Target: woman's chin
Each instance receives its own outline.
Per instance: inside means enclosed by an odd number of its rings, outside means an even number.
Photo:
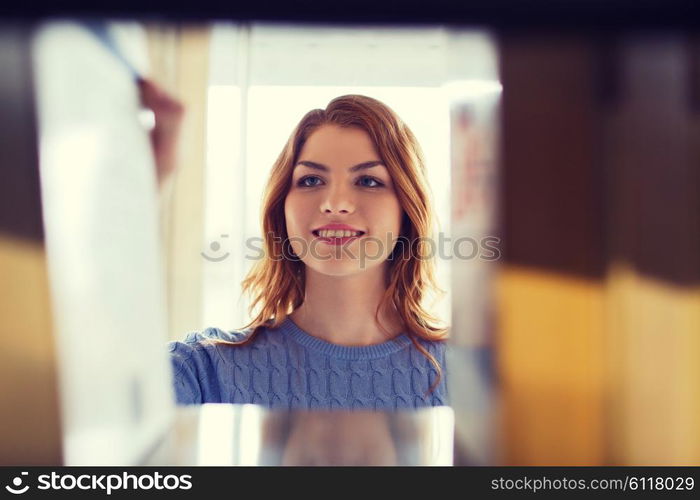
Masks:
[[[332,261],[330,260],[319,263],[314,263],[307,266],[315,271],[316,273],[328,276],[340,277],[349,276],[355,276],[371,270],[372,269],[366,267],[363,268],[358,261]]]

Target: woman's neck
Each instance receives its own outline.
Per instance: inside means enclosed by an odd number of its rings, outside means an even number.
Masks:
[[[318,273],[306,267],[306,290],[304,303],[290,314],[290,318],[303,330],[316,337],[331,343],[348,346],[361,346],[377,344],[388,341],[404,331],[402,321],[395,308],[380,313],[379,318],[384,329],[388,330],[389,334],[381,329],[375,318],[375,312],[386,289],[385,279],[383,273],[370,270],[351,276],[330,276]]]

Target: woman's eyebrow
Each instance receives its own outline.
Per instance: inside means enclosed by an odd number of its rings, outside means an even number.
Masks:
[[[374,160],[376,161],[369,161],[358,164],[349,168],[348,171],[353,172],[361,170],[383,165],[381,161]],[[320,170],[326,172],[330,171],[330,168],[325,165],[316,162],[308,161],[299,161],[295,166],[303,165],[313,169]]]

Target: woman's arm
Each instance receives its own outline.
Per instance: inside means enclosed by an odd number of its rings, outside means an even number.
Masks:
[[[169,342],[169,347],[176,401],[178,405],[202,404],[203,400],[201,387],[198,379],[196,367],[192,364],[192,347],[180,342]]]

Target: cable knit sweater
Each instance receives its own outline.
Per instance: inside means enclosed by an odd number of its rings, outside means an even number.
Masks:
[[[241,341],[251,330],[228,332],[215,328],[188,334],[184,342],[169,342],[174,377],[174,385],[178,404],[223,403],[257,404],[276,409],[364,409],[388,410],[447,405],[445,357],[445,343],[419,340],[438,361],[443,371],[440,383],[432,393],[425,394],[437,378],[437,370],[413,344],[406,333],[378,345],[354,347],[336,345],[312,336],[299,328],[288,316],[279,328],[264,328],[249,345],[237,346],[214,344],[209,339]]]

